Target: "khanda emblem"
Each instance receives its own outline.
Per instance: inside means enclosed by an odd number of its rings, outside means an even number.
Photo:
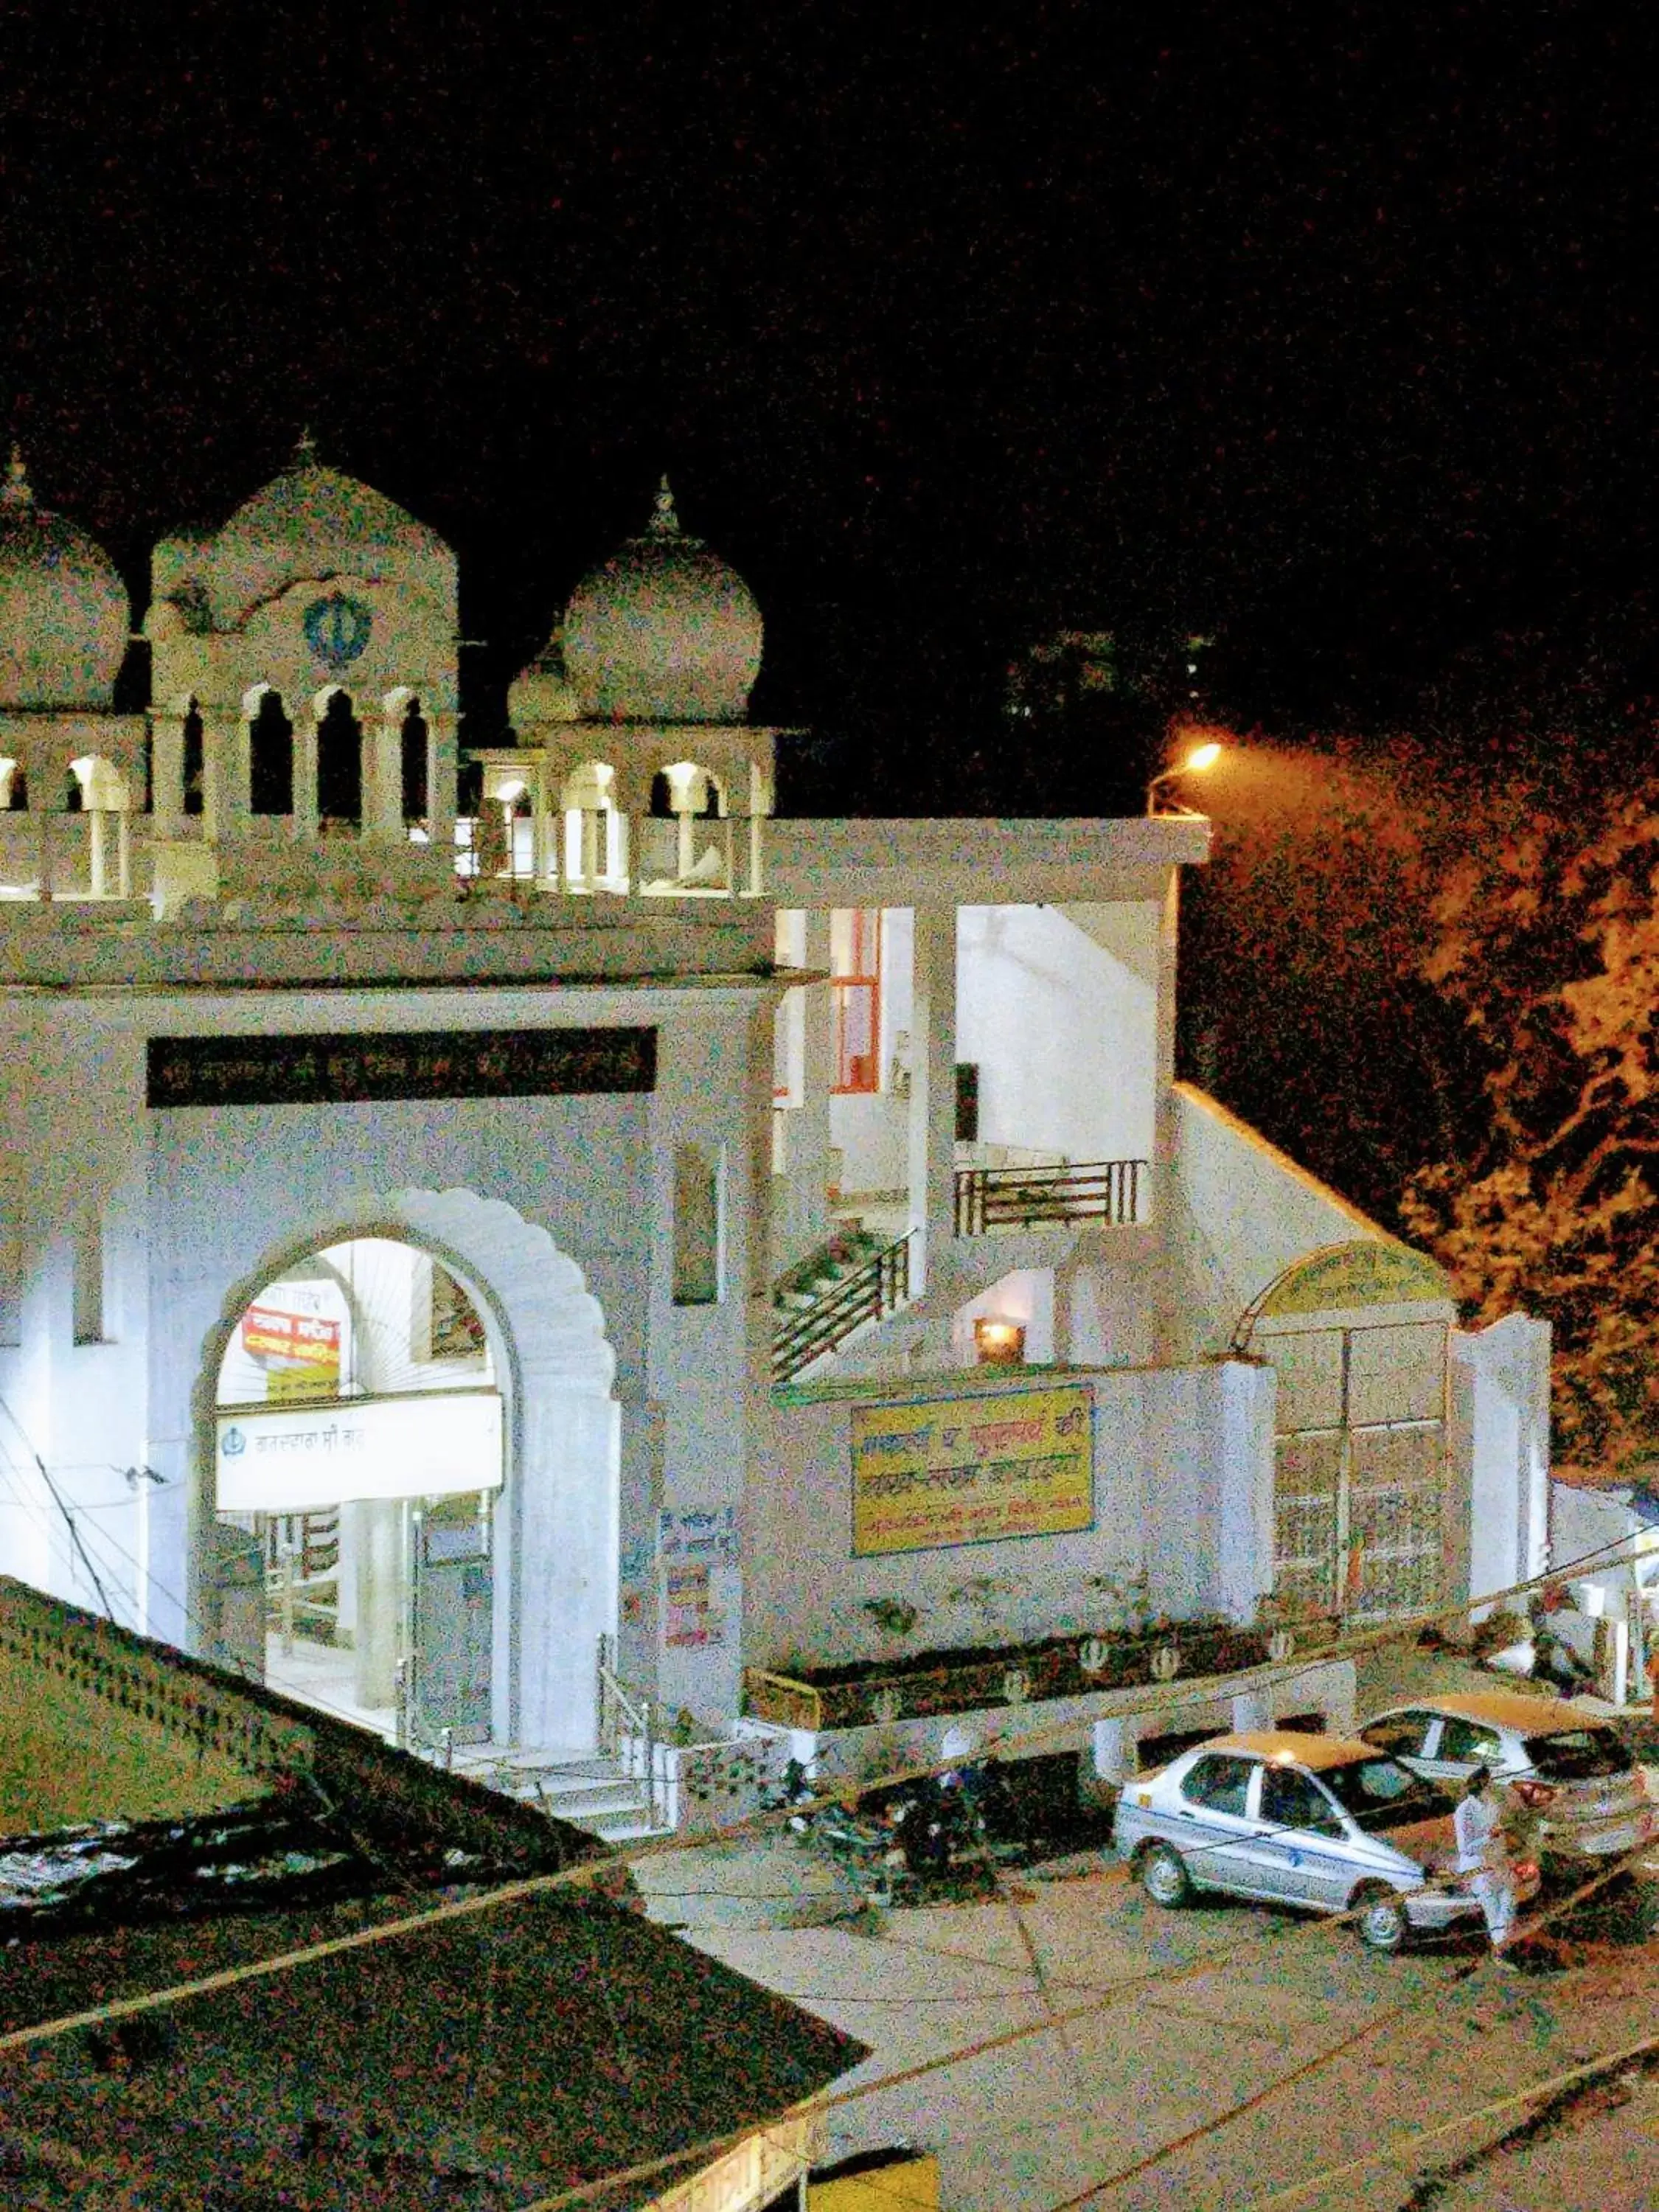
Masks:
[[[303,616],[303,632],[313,653],[332,672],[338,672],[361,656],[367,645],[372,628],[372,611],[361,602],[337,592],[312,603]]]

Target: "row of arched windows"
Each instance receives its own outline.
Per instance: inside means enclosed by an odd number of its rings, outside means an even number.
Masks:
[[[315,726],[317,741],[315,810],[319,823],[360,827],[363,811],[363,730],[349,693],[334,690]],[[267,688],[259,692],[257,708],[247,724],[249,812],[255,817],[290,817],[295,811],[295,726],[280,693]],[[428,814],[428,726],[416,698],[406,704],[399,726],[401,811],[405,824],[425,821]],[[204,806],[204,730],[201,714],[193,700],[184,719],[182,811],[199,817]]]
[[[131,805],[128,779],[117,765],[100,756],[88,756],[71,763],[63,787],[59,811],[72,813],[98,811],[125,811]],[[26,813],[32,811],[31,788],[27,767],[23,762],[0,757],[0,812]]]

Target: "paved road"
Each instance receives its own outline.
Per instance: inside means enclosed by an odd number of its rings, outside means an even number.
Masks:
[[[1122,2179],[1090,2202],[1112,2212],[1243,2212],[1296,2181],[1377,2148],[1381,2140],[1446,2119],[1659,2030],[1659,1949],[1629,1914],[1558,1973],[1506,1976],[1468,1942],[1384,1960],[1364,1953],[1348,1930],[1239,1905],[1162,1913],[1115,1869],[1091,1863],[1086,1876],[1012,1884],[1012,1902],[903,1911],[834,1926],[774,1929],[704,1927],[688,1939],[859,2036],[874,2051],[852,2085],[1030,2024],[1042,2031],[845,2106],[831,2115],[831,2155],[897,2141],[939,2148],[947,2212],[1052,2212],[1107,2175]],[[1648,2196],[1620,2196],[1607,2151],[1589,2195],[1573,2194],[1575,2130],[1601,2129],[1613,2144],[1626,2100],[1632,2127],[1652,2100],[1647,2081],[1584,2104],[1532,2158],[1540,2196],[1492,2194],[1497,2160],[1449,2176],[1445,2212],[1510,2205],[1555,2212],[1655,2212],[1659,2206],[1659,2141]],[[1513,2113],[1445,2138],[1416,2166],[1346,2178],[1298,2201],[1319,2212],[1401,2212],[1423,2168],[1448,2166],[1513,2127]],[[1525,2180],[1516,2153],[1504,2154],[1504,2173]],[[1082,2008],[1083,2016],[1044,2027],[1053,2014]],[[1236,2104],[1249,2109],[1217,2128],[1217,2118]]]

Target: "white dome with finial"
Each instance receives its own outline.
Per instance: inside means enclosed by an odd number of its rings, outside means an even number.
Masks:
[[[567,607],[562,627],[563,664],[585,717],[675,723],[728,723],[744,720],[761,663],[763,635],[761,612],[743,579],[702,541],[682,532],[666,478],[663,479],[648,527],[579,584]]]
[[[320,462],[308,432],[301,436],[289,465],[234,512],[212,544],[208,586],[219,618],[234,620],[256,605],[275,597],[294,581],[345,572],[368,580],[405,585],[453,605],[455,556],[439,535],[372,487]]]
[[[20,454],[14,447],[7,481],[0,489],[0,708],[109,711],[114,684],[125,653],[131,624],[130,598],[114,563],[93,539],[68,520],[36,504]]]

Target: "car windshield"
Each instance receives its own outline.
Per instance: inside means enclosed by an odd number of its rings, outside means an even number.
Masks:
[[[1540,1778],[1558,1783],[1604,1778],[1630,1772],[1633,1763],[1630,1750],[1611,1729],[1585,1727],[1527,1737],[1523,1747],[1533,1771]]]
[[[1451,1801],[1442,1790],[1417,1777],[1393,1758],[1379,1756],[1320,1769],[1319,1780],[1360,1827],[1371,1831],[1401,1826],[1451,1812]]]

